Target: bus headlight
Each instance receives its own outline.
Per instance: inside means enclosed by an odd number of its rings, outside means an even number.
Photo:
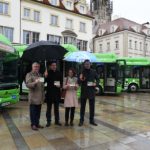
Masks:
[[[128,84],[128,80],[125,81],[125,86],[128,86],[129,82]]]

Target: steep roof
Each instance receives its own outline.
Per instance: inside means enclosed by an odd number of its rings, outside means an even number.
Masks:
[[[95,18],[90,14],[88,12],[87,14],[83,14],[79,12],[75,5],[76,5],[74,2],[74,9],[72,10],[67,9],[64,5],[62,1],[63,0],[59,0],[59,5],[56,6],[51,4],[49,1],[50,0],[40,0],[42,1],[34,0],[30,0],[44,5],[46,5],[56,8],[67,11],[77,14],[83,16],[93,19]]]
[[[117,19],[112,21],[104,24],[98,25],[96,29],[95,27],[95,34],[99,32],[98,31],[99,29],[103,29],[106,30],[106,34],[110,34],[110,28],[112,25],[116,25],[117,27],[117,28],[116,32],[123,31],[123,30],[127,30],[135,32],[133,28],[131,27],[135,26],[138,26],[140,28],[140,32],[138,33],[144,34],[142,31],[142,30],[147,29],[148,29],[147,27],[143,25],[127,19],[125,18],[119,18]]]

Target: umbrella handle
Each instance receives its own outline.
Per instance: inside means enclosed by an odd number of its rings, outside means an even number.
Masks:
[[[47,61],[45,60],[44,64],[45,62],[45,69],[44,76],[47,77],[48,76],[47,65],[46,66]]]
[[[47,70],[47,61],[45,59],[45,70]]]

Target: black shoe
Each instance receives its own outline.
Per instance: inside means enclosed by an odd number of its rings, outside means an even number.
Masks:
[[[39,129],[34,125],[30,128],[33,128],[31,129],[37,131]]]
[[[70,122],[70,126],[74,126],[73,122]]]
[[[62,126],[62,124],[60,122],[56,122],[55,125]]]
[[[50,127],[51,125],[51,123],[49,122],[47,122],[46,127]]]
[[[79,126],[83,126],[83,122],[81,122],[80,121]]]
[[[65,126],[69,126],[69,124],[67,123],[65,123]]]
[[[91,125],[96,126],[98,125],[94,122],[90,122]]]
[[[36,127],[41,129],[44,128],[43,126],[39,125]]]

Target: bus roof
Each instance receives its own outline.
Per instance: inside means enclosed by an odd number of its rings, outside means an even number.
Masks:
[[[65,48],[68,52],[74,52],[79,51],[77,47],[75,45],[71,44],[62,44],[61,46]]]
[[[126,65],[136,65],[143,66],[141,65],[147,66],[145,65],[150,65],[150,58],[142,57],[128,58],[130,57],[123,57],[118,60],[125,60],[126,61]]]
[[[15,50],[11,44],[11,43],[8,38],[7,39],[4,35],[0,34],[0,51],[8,52],[13,53],[15,52]]]
[[[112,53],[94,53],[94,54],[99,62],[106,63],[111,63],[116,62],[117,58],[116,54]]]
[[[19,52],[19,56],[22,57],[23,53],[28,46],[29,45],[23,44],[13,44],[13,47],[17,50],[15,51]],[[78,51],[78,49],[75,45],[71,44],[62,44],[61,46],[65,48],[68,52],[73,52]]]
[[[29,45],[23,44],[13,44],[13,46],[19,54],[20,58],[22,56],[24,51],[28,46]]]

